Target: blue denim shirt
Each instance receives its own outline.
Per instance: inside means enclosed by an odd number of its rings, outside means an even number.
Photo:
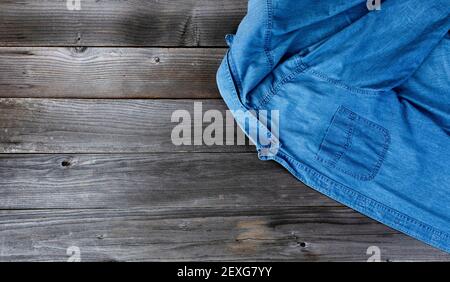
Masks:
[[[228,106],[235,114],[238,123],[256,145],[262,160],[276,160],[301,181],[320,192],[380,222],[450,253],[450,38],[448,34],[450,26],[450,0],[387,0],[382,2],[381,10],[368,11],[365,0],[250,0],[248,12],[235,35],[228,35],[226,39],[230,48],[219,69],[217,79],[220,92]],[[260,120],[257,113],[263,111],[279,111],[278,121]],[[256,137],[249,133],[253,128],[263,133]],[[240,114],[251,109],[252,115]]]

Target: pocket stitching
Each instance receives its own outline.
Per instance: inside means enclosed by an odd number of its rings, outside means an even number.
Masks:
[[[324,159],[319,156],[320,152],[322,152],[325,141],[334,122],[334,117],[327,130],[319,148],[319,151],[316,156],[317,159],[325,163],[326,163],[334,168],[339,161],[345,153],[347,150],[351,148],[354,130],[354,126],[352,125],[346,133],[346,144],[344,145],[344,149],[336,153],[333,159],[333,161],[328,161]]]
[[[372,121],[366,119],[343,106],[340,106],[335,115],[336,117],[342,111],[349,114],[354,117],[355,121],[362,122],[373,129],[377,130],[383,135],[384,141],[381,152],[378,154],[377,152],[378,159],[374,166],[369,170],[369,175],[357,174],[349,170],[343,169],[337,166],[339,161],[351,147],[352,146],[345,147],[341,155],[337,161],[333,162],[326,160],[319,156],[322,151],[322,148],[326,140],[329,130],[333,126],[334,118],[332,121],[329,128],[326,133],[319,150],[316,155],[316,159],[335,169],[362,181],[368,181],[373,180],[380,170],[381,166],[385,159],[390,143],[390,134],[388,130]],[[352,139],[353,137],[354,125],[352,125]]]

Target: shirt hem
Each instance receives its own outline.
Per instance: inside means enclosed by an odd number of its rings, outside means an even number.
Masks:
[[[400,212],[395,209],[362,194],[357,191],[326,176],[306,165],[296,160],[281,148],[272,156],[259,156],[263,160],[273,160],[279,163],[300,181],[317,191],[373,219],[405,234],[410,236],[446,252],[450,254],[450,236],[449,234],[419,220]],[[240,100],[235,85],[232,75],[229,68],[228,52],[219,69],[217,76],[217,81],[220,92],[225,102],[232,112],[237,111],[245,111],[247,110]],[[249,134],[243,125],[237,120],[239,125],[247,135]],[[261,148],[255,140],[253,140],[259,152]],[[264,125],[258,124],[258,127],[264,127]]]

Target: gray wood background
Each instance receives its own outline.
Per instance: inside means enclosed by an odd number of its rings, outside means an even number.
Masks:
[[[225,51],[224,35],[235,31],[246,10],[246,0],[126,0],[82,0],[81,11],[67,11],[65,0],[0,0],[0,261],[66,261],[69,246],[79,247],[82,261],[168,261],[175,260],[286,261],[365,261],[371,256],[366,253],[370,245],[379,247],[383,261],[450,261],[450,256],[363,216],[305,187],[275,163],[258,161],[253,146],[173,146],[169,134],[175,125],[170,120],[172,112],[181,108],[192,112],[194,101],[202,101],[204,109],[227,110],[215,86],[215,72]]]

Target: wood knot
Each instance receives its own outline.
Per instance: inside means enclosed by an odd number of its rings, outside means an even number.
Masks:
[[[87,47],[82,46],[78,46],[73,48],[74,52],[79,54],[84,53],[87,49]]]
[[[155,64],[159,64],[161,61],[160,57],[155,57],[153,58],[152,59],[152,63]]]

